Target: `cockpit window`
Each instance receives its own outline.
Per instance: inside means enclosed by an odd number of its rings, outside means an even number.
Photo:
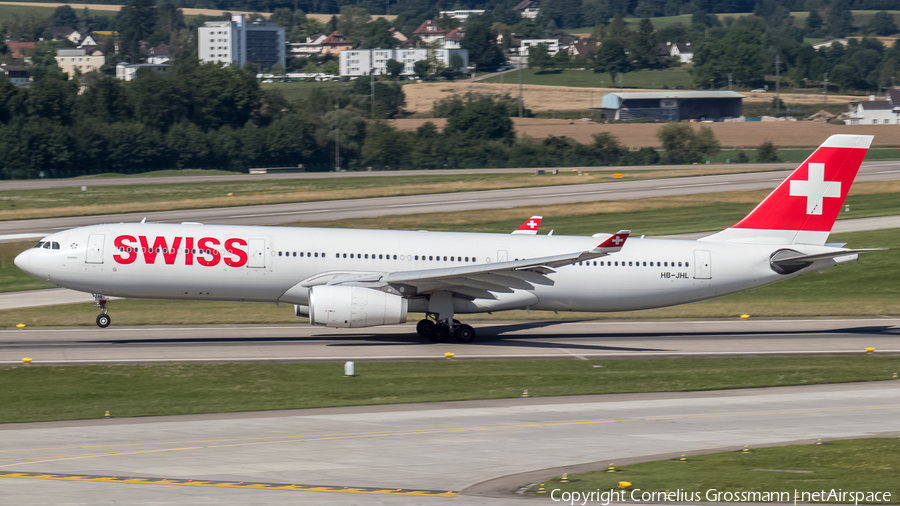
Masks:
[[[43,249],[50,249],[51,247],[51,242],[48,241],[43,244]]]
[[[54,241],[53,243],[52,241],[52,249],[57,250],[61,249],[60,248],[60,244],[59,243]]]
[[[33,248],[33,249],[37,249],[42,248],[45,243],[42,241],[40,242],[38,242]]]

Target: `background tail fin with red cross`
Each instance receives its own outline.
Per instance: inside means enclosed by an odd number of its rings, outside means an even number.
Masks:
[[[874,136],[840,134],[831,136],[752,211],[735,225],[716,234],[700,239],[702,241],[774,244],[807,244],[824,245]]]

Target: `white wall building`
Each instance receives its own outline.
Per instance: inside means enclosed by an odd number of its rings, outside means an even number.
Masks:
[[[560,48],[558,39],[523,39],[518,53],[522,56],[528,56],[528,51],[530,47],[540,44],[543,44],[547,46],[549,54],[554,55],[559,52]]]
[[[485,10],[456,10],[452,11],[440,11],[440,17],[446,17],[456,19],[462,22],[465,22],[469,16],[476,15],[481,15],[485,13]]]
[[[56,59],[57,63],[61,70],[71,77],[75,75],[76,70],[82,73],[86,73],[94,70],[99,71],[105,62],[105,57],[101,51],[94,49],[76,48],[78,49],[58,49]]]
[[[130,64],[125,62],[121,62],[116,65],[116,78],[121,80],[130,81],[134,79],[138,70],[142,68],[147,68],[153,71],[161,74],[169,71],[169,64],[159,64],[155,63],[139,64]]]
[[[286,59],[285,29],[265,20],[248,21],[244,15],[233,15],[231,21],[206,22],[198,31],[199,58],[204,62],[236,63],[241,66],[253,61],[261,70],[269,69],[278,62],[284,67]]]
[[[900,90],[896,89],[887,89],[885,100],[875,100],[874,96],[870,95],[868,101],[852,102],[849,105],[849,117],[843,121],[848,125],[869,125],[900,124]]]
[[[429,49],[353,49],[340,52],[340,76],[365,76],[373,72],[377,75],[382,74],[387,74],[386,65],[387,60],[393,59],[404,64],[402,75],[414,75],[413,65],[418,61],[427,59]],[[469,62],[468,50],[462,49],[434,49],[435,58],[446,66],[450,67],[450,59],[453,54],[459,55],[463,61],[461,71],[465,72]]]

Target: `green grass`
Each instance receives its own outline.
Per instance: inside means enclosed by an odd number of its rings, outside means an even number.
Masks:
[[[825,502],[811,499],[810,493],[833,490],[848,492],[878,492],[891,494],[889,500],[876,501],[871,498],[859,500],[865,504],[900,504],[900,440],[893,438],[870,438],[832,441],[827,441],[820,445],[813,444],[760,448],[752,448],[746,453],[739,451],[690,456],[685,462],[677,459],[639,463],[617,468],[617,472],[611,473],[601,470],[571,475],[567,484],[556,478],[545,483],[546,493],[556,489],[556,498],[564,491],[590,492],[616,490],[620,481],[629,481],[634,489],[641,489],[637,494],[680,490],[689,501],[715,501],[721,497],[707,496],[707,491],[736,493],[769,492],[781,493],[774,500],[761,500],[751,495],[748,499],[752,502],[792,502],[796,493],[801,493],[800,502]],[[853,499],[826,502],[855,503]],[[795,473],[783,471],[805,471]]]
[[[591,70],[563,69],[555,71],[548,71],[542,72],[535,69],[524,69],[506,73],[503,78],[504,83],[519,83],[520,73],[523,84],[536,85],[580,87],[602,87],[609,88],[616,87],[618,83],[612,83],[608,73],[596,73]],[[626,73],[623,77],[623,87],[627,89],[642,88],[657,89],[667,86],[672,89],[694,89],[693,79],[686,67],[677,67],[663,70],[644,70]],[[501,76],[495,76],[479,82],[497,83],[501,81]],[[599,107],[601,97],[597,95],[595,106]]]
[[[846,356],[842,357],[799,357],[721,358],[588,361],[446,361],[357,363],[357,377],[343,377],[343,364],[179,364],[95,366],[13,366],[0,368],[0,384],[16,387],[0,389],[0,422],[15,422],[101,418],[106,410],[118,417],[425,402],[519,397],[524,389],[535,396],[708,390],[884,380],[900,367],[900,357]]]
[[[0,293],[49,288],[55,287],[55,285],[36,279],[25,273],[16,267],[14,263],[14,259],[16,255],[25,250],[34,246],[38,240],[27,241],[6,243],[0,243]]]
[[[282,82],[260,84],[263,90],[275,89],[280,91],[287,100],[292,102],[305,100],[314,89],[322,89],[347,88],[353,86],[352,82],[329,81],[317,82],[298,82],[289,83],[280,83]]]
[[[191,176],[232,175],[240,174],[239,172],[219,170],[197,169],[182,169],[178,170],[172,169],[167,170],[161,170],[135,174],[106,173],[83,176],[79,176],[72,179],[96,179],[119,178],[142,178],[165,177],[171,177],[176,176],[180,177]]]

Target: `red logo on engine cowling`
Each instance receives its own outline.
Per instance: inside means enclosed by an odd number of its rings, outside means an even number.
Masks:
[[[150,240],[145,236],[122,235],[115,238],[114,243],[115,247],[118,251],[113,257],[116,262],[122,264],[130,264],[142,257],[145,264],[155,264],[158,257],[162,257],[164,264],[171,265],[181,262],[185,265],[193,265],[195,260],[199,265],[212,267],[222,262],[229,267],[240,267],[245,266],[249,258],[246,249],[248,244],[246,240],[238,238],[228,238],[223,242],[216,238],[210,237],[204,237],[196,240],[192,237],[173,237],[170,242],[166,237],[156,237]]]

